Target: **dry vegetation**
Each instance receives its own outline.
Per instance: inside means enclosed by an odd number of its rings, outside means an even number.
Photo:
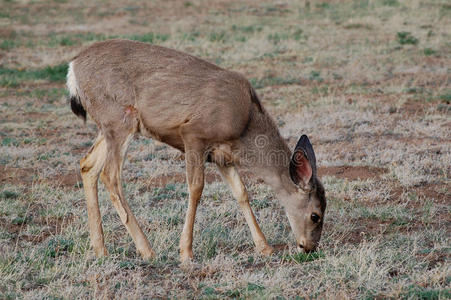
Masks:
[[[450,231],[451,93],[451,6],[447,0],[263,1],[66,1],[0,1],[0,298],[171,298],[360,298],[442,299],[451,297]],[[139,138],[131,145],[124,173],[125,190],[131,205],[159,257],[149,263],[141,260],[101,185],[100,198],[109,257],[96,260],[89,246],[86,209],[77,165],[96,135],[95,125],[89,121],[86,126],[72,114],[65,100],[64,79],[68,60],[85,46],[111,37],[122,37],[155,43],[192,53],[227,68],[242,72],[250,79],[292,146],[302,132],[309,135],[316,149],[321,175],[327,191],[328,211],[320,252],[313,256],[297,256],[286,217],[271,191],[250,174],[246,181],[253,198],[252,204],[266,237],[279,251],[267,259],[256,254],[246,224],[225,184],[221,182],[213,167],[208,167],[208,181],[196,221],[194,246],[196,263],[182,268],[178,261],[178,241],[187,204],[183,157],[174,150],[150,140]]]

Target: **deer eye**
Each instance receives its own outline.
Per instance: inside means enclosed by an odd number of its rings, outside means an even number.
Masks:
[[[312,213],[311,215],[311,219],[313,222],[314,223],[318,223],[320,219],[320,218],[316,213]]]

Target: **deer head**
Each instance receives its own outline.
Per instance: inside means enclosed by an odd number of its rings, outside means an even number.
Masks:
[[[289,172],[294,189],[292,185],[289,190],[281,195],[281,201],[285,207],[287,216],[298,245],[298,249],[307,252],[314,251],[318,245],[321,235],[326,206],[326,200],[323,186],[317,177],[316,159],[313,148],[307,136],[302,134],[296,146],[291,159],[289,167]]]

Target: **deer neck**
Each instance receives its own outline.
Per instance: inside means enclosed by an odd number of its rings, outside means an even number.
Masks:
[[[253,173],[265,181],[278,195],[282,196],[293,193],[297,190],[291,179],[289,171],[289,166],[292,154],[286,142],[283,138],[274,122],[265,112],[253,120],[250,125],[246,134],[242,139],[242,145],[240,151],[243,155],[241,155],[242,164]]]

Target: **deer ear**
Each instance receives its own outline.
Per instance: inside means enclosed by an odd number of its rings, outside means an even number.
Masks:
[[[293,182],[297,185],[307,186],[310,182],[312,178],[316,176],[316,159],[314,151],[312,146],[307,136],[306,135],[302,135],[297,144],[294,151],[290,164],[290,175]]]

